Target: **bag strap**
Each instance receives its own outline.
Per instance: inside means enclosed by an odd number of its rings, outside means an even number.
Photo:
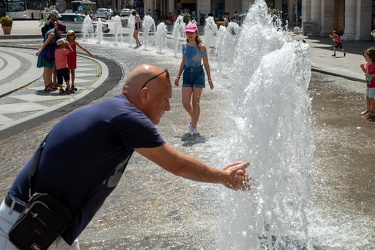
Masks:
[[[29,199],[32,195],[32,185],[35,179],[35,177],[37,173],[40,160],[42,151],[43,151],[47,137],[49,136],[47,135],[39,146],[36,152],[34,157],[33,162],[30,169],[28,178],[29,190]]]

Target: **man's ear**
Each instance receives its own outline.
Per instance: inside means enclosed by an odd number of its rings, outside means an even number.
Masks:
[[[143,87],[145,88],[142,88],[139,95],[140,97],[141,103],[144,104],[146,102],[149,95],[149,92],[147,87]]]

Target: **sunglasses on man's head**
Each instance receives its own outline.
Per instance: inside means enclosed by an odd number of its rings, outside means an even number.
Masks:
[[[167,77],[169,77],[169,73],[167,69],[165,69],[165,70],[158,74],[152,77],[145,82],[141,88],[142,90],[146,85],[147,83],[157,78],[161,75],[165,73],[166,73]]]

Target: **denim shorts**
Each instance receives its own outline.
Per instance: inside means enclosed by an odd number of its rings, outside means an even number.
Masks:
[[[371,98],[375,98],[375,88],[366,88],[366,97]]]
[[[184,69],[183,78],[183,82],[182,87],[188,87],[201,88],[205,88],[205,79],[203,67],[202,65],[198,67],[194,67],[186,68]]]

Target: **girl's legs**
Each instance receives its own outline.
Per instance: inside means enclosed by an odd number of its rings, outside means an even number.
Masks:
[[[199,88],[183,87],[182,90],[182,99],[183,105],[185,109],[189,114],[191,118],[191,133],[196,133],[197,124],[199,119],[200,113],[200,99],[202,94],[203,88]]]
[[[71,78],[70,76],[72,90],[76,90],[75,87],[75,68],[71,68],[70,70]]]
[[[370,102],[369,100],[370,104],[370,109],[369,109],[371,112],[371,116],[375,116],[375,99],[373,98],[369,98]]]
[[[55,89],[57,86],[57,70],[55,67],[54,70],[52,72],[52,85]]]
[[[43,79],[45,86],[45,88],[47,88],[51,86],[52,86],[52,76],[55,69],[53,68],[47,68],[45,67],[43,71]]]
[[[141,45],[139,40],[138,35],[139,31],[138,30],[134,30],[133,37],[136,41],[136,46],[139,47]]]
[[[191,87],[182,87],[182,103],[184,108],[188,113],[191,118],[192,118],[193,113],[193,109],[191,105],[191,97],[193,92],[193,88]]]
[[[370,102],[370,98],[366,96],[366,110],[363,111],[359,114],[363,115],[366,115],[371,112]]]

